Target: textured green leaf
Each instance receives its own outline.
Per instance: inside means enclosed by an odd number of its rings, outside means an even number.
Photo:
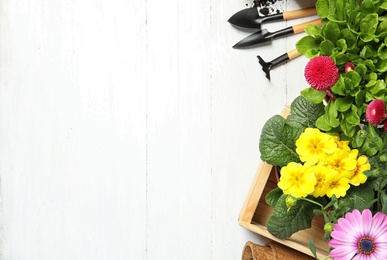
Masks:
[[[274,236],[281,239],[288,238],[293,234],[298,231],[306,229],[311,227],[312,218],[314,217],[313,210],[317,208],[317,206],[313,204],[303,200],[298,200],[296,204],[288,210],[286,204],[286,199],[287,195],[282,195],[277,202],[272,215],[269,219],[267,223],[267,230]]]
[[[285,120],[282,116],[276,115],[269,119],[265,124],[262,130],[259,146],[262,161],[264,161],[270,164],[280,166],[284,166],[291,162],[299,162],[299,158],[295,150],[296,149],[295,142],[303,130],[297,129],[292,126],[288,125]]]
[[[303,127],[302,132],[306,128],[311,127],[315,127],[315,123],[318,118],[324,113],[324,106],[322,102],[315,104],[309,101],[302,96],[299,96],[292,102],[291,107],[291,112],[286,121],[290,125],[300,125]]]
[[[283,191],[279,188],[278,187],[272,190],[265,196],[265,200],[268,205],[274,208],[276,204],[280,198],[283,194]]]
[[[361,211],[372,206],[372,203],[370,206],[370,202],[374,201],[374,190],[371,184],[367,182],[363,184],[355,187],[351,187],[347,192],[346,196],[338,199],[340,204],[345,203],[352,204],[354,208],[359,209],[357,210]]]

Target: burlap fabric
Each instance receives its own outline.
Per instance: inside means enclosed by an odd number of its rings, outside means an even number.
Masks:
[[[278,243],[273,241],[269,242],[266,246],[256,244],[250,241],[244,245],[242,256],[242,260],[313,260],[313,258],[300,252]]]

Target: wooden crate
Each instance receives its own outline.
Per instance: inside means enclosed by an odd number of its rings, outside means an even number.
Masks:
[[[266,204],[265,199],[266,194],[277,186],[277,182],[272,165],[262,162],[259,167],[239,216],[239,224],[247,229],[270,239],[288,246],[309,255],[312,255],[309,248],[308,243],[309,239],[312,239],[316,245],[318,255],[318,259],[328,255],[328,245],[324,240],[324,230],[323,232],[324,221],[322,217],[315,217],[312,223],[312,228],[300,231],[294,234],[288,239],[279,239],[273,236],[267,231],[266,224],[273,211],[273,208]]]
[[[328,255],[329,246],[324,240],[324,232],[323,227],[325,223],[322,216],[314,217],[311,228],[309,229],[300,231],[294,234],[288,239],[285,240],[276,238],[267,231],[266,224],[274,209],[265,203],[265,197],[268,192],[277,187],[277,181],[273,166],[262,161],[258,168],[254,179],[244,203],[239,216],[239,224],[243,227],[260,235],[288,246],[299,251],[312,256],[311,252],[308,245],[308,241],[312,239],[316,245],[318,259]],[[282,114],[285,118],[289,112],[289,108],[285,108]]]

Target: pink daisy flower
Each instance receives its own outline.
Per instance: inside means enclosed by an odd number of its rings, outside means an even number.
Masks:
[[[385,109],[385,103],[381,100],[378,99],[371,101],[367,107],[366,112],[366,120],[372,125],[376,125],[380,124],[383,119],[384,119],[386,110]]]
[[[370,210],[366,209],[361,213],[356,209],[351,212],[346,213],[345,218],[341,218],[338,220],[338,224],[335,224],[331,233],[332,238],[329,242],[329,245],[334,248],[330,253],[331,257],[336,260],[347,260],[351,259],[356,260],[381,260],[386,259],[387,253],[387,215],[380,212],[376,213],[373,217]]]
[[[333,59],[327,56],[318,56],[311,59],[307,64],[304,71],[304,75],[308,83],[312,88],[320,91],[324,91],[328,90],[335,85],[339,78],[339,71]]]

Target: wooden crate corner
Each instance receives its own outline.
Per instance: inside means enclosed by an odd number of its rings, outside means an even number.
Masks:
[[[304,253],[313,256],[308,246],[308,242],[311,238],[316,245],[318,258],[322,258],[328,255],[329,246],[324,240],[324,230],[323,232],[324,221],[322,217],[316,217],[313,219],[312,226],[310,229],[300,231],[294,234],[288,239],[278,239],[269,233],[266,228],[266,224],[273,211],[273,208],[266,204],[265,199],[266,194],[277,186],[277,182],[273,166],[261,161],[241,210],[240,212],[238,221],[241,226],[251,231],[267,238],[278,242]]]

